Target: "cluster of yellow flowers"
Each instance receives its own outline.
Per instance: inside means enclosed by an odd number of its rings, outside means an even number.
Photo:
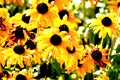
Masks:
[[[78,18],[74,16],[74,14],[73,10],[69,9],[68,7],[72,1],[73,0],[29,0],[28,4],[30,8],[25,10],[21,13],[17,13],[13,16],[10,16],[8,9],[3,7],[4,0],[3,3],[1,0],[0,11],[0,69],[0,79],[5,80],[35,80],[40,78],[43,71],[44,78],[49,77],[48,74],[46,66],[48,66],[50,62],[51,58],[56,61],[60,64],[60,68],[64,70],[63,74],[70,74],[74,72],[82,79],[84,79],[86,74],[95,71],[96,66],[98,66],[103,72],[104,73],[109,65],[110,68],[111,64],[111,60],[110,62],[109,57],[110,50],[107,46],[105,49],[102,45],[95,45],[88,42],[88,43],[84,41],[77,30],[79,29],[79,25],[77,25],[83,22]],[[119,17],[118,16],[119,9],[115,9],[120,7],[117,5],[120,1],[118,0],[117,1],[117,3],[110,1],[109,0],[108,4],[116,4],[117,6],[118,7],[108,6],[108,8],[112,8],[115,12],[103,14],[98,15],[97,18],[92,20],[90,25],[88,26],[92,27],[94,34],[99,33],[98,35],[99,39],[100,37],[103,41],[106,36],[113,37],[117,37],[120,35],[119,28],[119,21],[118,23]],[[6,4],[9,4],[14,3],[21,6],[24,6],[23,2],[25,2],[22,0],[5,0]],[[43,68],[39,70],[41,74],[36,77],[33,72],[33,65],[37,65],[41,68],[42,66]],[[100,78],[98,79],[101,80],[101,77],[105,80],[109,80],[110,79],[106,76],[102,74]],[[90,0],[93,9],[95,7],[94,2],[95,1]],[[96,0],[96,5],[98,1],[99,0]],[[10,69],[10,71],[8,70],[6,69]]]

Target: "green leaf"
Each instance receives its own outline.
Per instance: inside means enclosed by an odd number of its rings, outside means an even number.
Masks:
[[[119,53],[120,51],[120,44],[119,44],[116,49],[116,53]]]
[[[85,80],[93,80],[93,73],[87,73],[84,79]]]
[[[111,80],[119,80],[118,77],[118,75],[119,73],[115,71],[111,70],[109,70],[108,75],[110,79]]]

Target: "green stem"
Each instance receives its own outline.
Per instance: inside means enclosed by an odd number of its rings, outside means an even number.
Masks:
[[[110,55],[112,55],[112,51],[114,50],[115,43],[117,38],[113,37],[111,42],[111,46]]]
[[[86,16],[85,12],[86,14],[85,7],[85,0],[82,0],[82,6],[83,18],[83,26],[86,27],[86,21],[85,20]]]

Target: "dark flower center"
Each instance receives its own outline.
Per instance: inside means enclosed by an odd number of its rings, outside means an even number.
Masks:
[[[80,65],[80,60],[78,60],[78,67],[81,67],[82,65],[81,63]]]
[[[26,48],[30,48],[32,50],[36,48],[36,44],[31,40],[26,40],[28,41],[24,44],[28,47]]]
[[[59,27],[60,31],[64,31],[69,32],[69,29],[67,25],[65,24],[64,24]]]
[[[55,34],[51,36],[50,41],[52,44],[56,46],[61,44],[62,40],[60,36],[56,34]]]
[[[108,17],[106,17],[102,19],[102,24],[105,26],[110,26],[112,23],[111,19]]]
[[[37,10],[40,14],[44,14],[48,11],[48,7],[47,4],[43,3],[39,3],[37,6]]]
[[[59,12],[59,16],[61,20],[66,14],[69,18],[69,14],[67,10],[62,10]]]
[[[120,2],[118,2],[118,9],[120,6]]]
[[[31,30],[32,32],[37,33],[37,28],[35,28]]]
[[[27,80],[27,79],[24,75],[20,74],[19,73],[16,77],[16,80]]]
[[[71,50],[68,46],[67,48],[67,51],[71,54],[75,52],[75,48],[74,46]]]
[[[23,28],[18,28],[14,31],[15,33],[15,37],[18,39],[23,39],[24,37]]]
[[[26,16],[26,15],[25,13],[22,17],[22,21],[23,21],[28,24],[30,20],[30,16]]]
[[[3,7],[0,3],[0,8],[2,8]]]
[[[102,57],[102,53],[101,52],[97,50],[98,51],[95,51],[91,54],[92,58],[96,61],[100,60]]]
[[[32,39],[34,39],[35,38],[35,34],[34,33],[31,33],[27,35]]]
[[[49,4],[50,3],[55,0],[48,0]]]
[[[20,54],[24,53],[25,51],[24,47],[22,45],[19,45],[15,46],[13,50],[14,50],[15,53]]]

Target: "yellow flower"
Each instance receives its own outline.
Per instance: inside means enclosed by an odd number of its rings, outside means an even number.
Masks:
[[[93,19],[90,25],[91,26],[93,27],[93,30],[95,34],[98,32],[99,32],[99,38],[105,38],[108,33],[109,38],[110,36],[111,38],[113,34],[115,37],[116,37],[120,35],[120,33],[118,29],[120,26],[118,22],[118,19],[115,13],[110,13],[106,14],[101,14],[97,16],[97,19]]]
[[[6,35],[7,39],[5,41],[11,45],[16,44],[14,43],[18,43],[23,44],[28,38],[29,40],[29,36],[27,36],[27,33],[25,28],[20,26],[15,26],[13,25],[11,29],[10,31],[9,29],[9,35],[7,37]]]
[[[106,66],[110,66],[109,67],[111,66],[111,62],[106,58],[109,56],[108,51],[108,49],[104,49],[101,47],[100,46],[98,47],[95,46],[94,48],[90,48],[88,47],[87,51],[86,49],[86,54],[80,62],[80,63],[85,65],[86,67],[87,72],[90,72],[94,70],[95,65],[99,65],[100,68],[105,71]]]
[[[53,26],[55,22],[56,23],[58,21],[59,17],[57,13],[58,13],[58,8],[57,7],[50,4],[45,0],[39,0],[41,1],[37,0],[39,1],[35,1],[31,4],[32,6],[30,7],[32,8],[27,10],[29,11],[28,14],[30,14],[31,17],[33,21],[35,21],[39,26],[40,27],[44,27]]]
[[[38,42],[38,50],[41,51],[41,55],[44,59],[44,57],[48,57],[50,53],[51,54],[52,53],[53,58],[56,59],[58,57],[60,57],[58,56],[66,52],[64,52],[64,51],[66,47],[67,46],[72,45],[69,43],[71,43],[68,36],[64,36],[65,33],[66,35],[66,32],[59,32],[59,29],[53,28],[47,28],[49,29],[44,29],[44,32],[43,30],[41,34],[40,32],[40,36],[37,37],[38,39],[37,38]]]
[[[107,8],[116,12],[119,12],[120,2],[120,0],[111,0],[106,3],[108,4]]]
[[[83,45],[78,45],[80,46],[73,46],[70,48],[71,47],[66,47],[66,51],[68,52],[66,52],[61,55],[58,56],[62,57],[60,59],[64,61],[65,66],[65,70],[66,69],[68,74],[76,70],[76,68],[78,65],[78,60],[81,60],[84,54],[83,48],[84,49]],[[58,62],[60,63],[62,62],[59,62],[59,59]]]
[[[38,59],[40,59],[39,54],[37,56],[37,53],[35,49],[37,47],[32,47],[35,46],[31,44],[33,43],[29,44],[28,43],[24,44],[26,45],[27,49],[24,48],[26,47],[22,45],[17,45],[12,47],[4,48],[5,49],[1,51],[1,54],[3,54],[6,61],[6,64],[9,69],[11,66],[12,65],[16,66],[14,65],[17,64],[22,68],[24,67],[24,65],[30,66],[33,64],[31,64],[33,61],[36,63],[41,60]],[[38,61],[34,61],[35,60],[36,60]]]

